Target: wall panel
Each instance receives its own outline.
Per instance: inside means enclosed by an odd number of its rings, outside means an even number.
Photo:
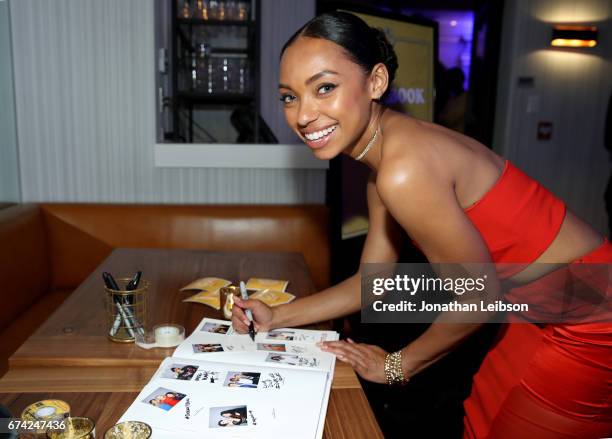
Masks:
[[[612,65],[609,55],[612,51],[612,2],[605,0],[519,0],[506,2],[498,93],[499,106],[496,119],[495,149],[507,157],[567,202],[569,208],[607,235],[607,219],[603,197],[610,170],[610,160],[603,144],[605,111],[612,88]],[[552,49],[549,44],[553,23],[581,23],[598,25],[599,29],[599,44],[594,49],[566,50]],[[552,122],[553,132],[551,141],[536,140],[537,126],[540,121]],[[520,87],[518,77],[534,77],[534,87]]]
[[[325,170],[265,169],[167,169],[154,167],[155,122],[155,64],[153,0],[11,0],[12,41],[14,55],[17,127],[19,142],[21,182],[24,201],[175,203],[320,203],[324,201]],[[272,31],[278,18],[269,8],[261,29]],[[276,85],[273,90],[262,90],[263,95],[277,94]],[[275,37],[265,34],[261,38],[267,42]]]
[[[2,111],[0,111],[0,202],[14,202],[19,201],[20,195],[18,167],[18,160],[17,139],[14,104],[13,69],[10,36],[9,5],[7,1],[0,0],[0,101],[2,105]]]

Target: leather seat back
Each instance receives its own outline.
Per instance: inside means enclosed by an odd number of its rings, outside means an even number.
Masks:
[[[55,288],[75,288],[115,247],[150,248],[174,248],[203,249],[217,251],[276,251],[299,252],[303,254],[317,288],[323,288],[329,285],[329,248],[327,207],[319,205],[195,205],[128,205],[106,204],[50,204],[41,204],[47,224],[52,264],[52,280]]]
[[[50,287],[49,257],[43,219],[39,208],[34,205],[16,205],[11,207],[0,210],[0,277],[1,281],[0,292],[0,332],[7,327],[24,312],[42,295],[46,293]]]

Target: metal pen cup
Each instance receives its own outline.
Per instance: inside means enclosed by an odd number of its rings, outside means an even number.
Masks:
[[[117,283],[124,289],[116,290],[105,287],[106,295],[106,306],[107,324],[106,328],[108,336],[112,341],[125,343],[134,342],[136,333],[143,332],[147,322],[147,293],[149,286],[148,281],[142,280],[139,287],[133,290],[126,290],[125,287],[133,279],[127,278],[118,278]]]

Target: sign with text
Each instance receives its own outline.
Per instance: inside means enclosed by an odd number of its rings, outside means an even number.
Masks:
[[[572,324],[602,322],[612,322],[612,264],[495,264],[491,263],[471,264],[380,264],[368,263],[361,266],[361,319],[363,323],[471,323],[504,322],[507,318],[506,313],[517,313],[523,320],[535,323],[561,323]]]

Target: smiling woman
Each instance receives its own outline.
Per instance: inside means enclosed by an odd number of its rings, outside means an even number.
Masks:
[[[307,145],[313,149],[317,158],[328,159],[348,149],[360,160],[375,143],[379,129],[379,122],[383,109],[380,103],[389,91],[398,66],[397,59],[392,47],[381,30],[371,28],[363,21],[349,14],[344,15],[354,18],[342,21],[329,14],[325,14],[294,34],[282,49],[279,88],[287,122]],[[333,68],[329,68],[329,60],[334,60]],[[360,34],[365,38],[353,38]],[[294,65],[303,65],[295,70]]]
[[[501,297],[499,278],[509,277],[512,281],[517,273],[506,273],[492,263],[512,263],[528,265],[535,263],[612,263],[612,246],[544,187],[477,141],[443,127],[384,108],[381,101],[393,79],[398,62],[385,35],[350,13],[334,12],[315,17],[295,33],[285,45],[281,57],[279,89],[287,123],[319,159],[330,159],[342,154],[364,162],[372,171],[367,191],[370,226],[360,262],[390,263],[398,260],[403,232],[409,235],[431,263],[477,263],[484,270],[477,274],[464,267],[472,277],[483,276],[488,278],[487,303],[496,303]],[[547,324],[541,335],[544,341],[531,357],[521,357],[522,373],[512,368],[507,360],[495,380],[497,390],[479,387],[479,401],[486,401],[486,414],[467,411],[465,422],[473,427],[464,437],[511,438],[601,437],[612,431],[612,410],[608,386],[612,379],[612,327],[606,314],[596,324]],[[376,345],[346,341],[322,343],[321,348],[337,355],[338,359],[352,365],[356,372],[390,402],[374,407],[386,437],[443,437],[449,439],[463,436],[461,402],[468,395],[462,390],[457,397],[453,381],[459,374],[450,366],[446,385],[435,395],[428,392],[433,381],[426,377],[480,329],[481,324],[446,323],[450,310],[441,313],[418,338],[406,342],[400,350],[391,353]],[[249,323],[242,310],[251,308],[258,330],[307,324],[332,319],[358,311],[361,305],[361,276],[359,271],[341,283],[319,293],[272,309],[257,300],[236,300],[232,322],[238,332],[246,332]],[[522,296],[512,290],[507,297],[523,304],[548,302],[537,294]],[[598,286],[598,296],[610,304],[609,287]],[[512,352],[520,352],[516,339],[505,339]],[[406,385],[407,392],[396,392],[396,384]],[[413,391],[420,392],[420,401],[410,396]],[[471,366],[478,369],[478,357]]]

